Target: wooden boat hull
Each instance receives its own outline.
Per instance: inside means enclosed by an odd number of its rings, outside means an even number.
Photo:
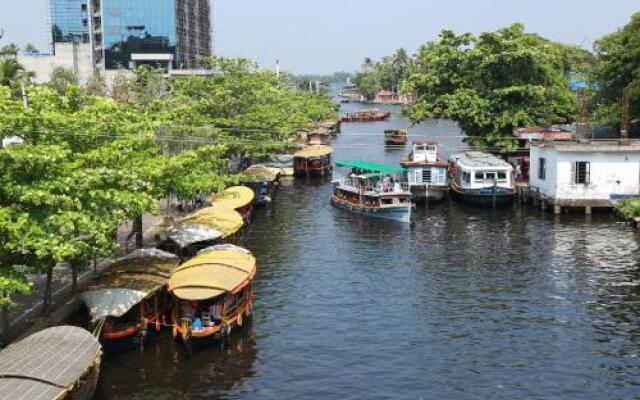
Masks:
[[[410,206],[405,207],[383,208],[377,208],[361,206],[357,206],[350,203],[339,200],[336,196],[332,196],[331,203],[337,208],[359,215],[371,218],[390,220],[406,223],[410,223],[412,207]]]
[[[449,191],[448,186],[437,186],[415,185],[411,186],[412,199],[417,202],[424,203],[432,203],[439,202],[445,199]]]
[[[389,139],[385,140],[385,145],[390,146],[404,145],[407,143],[407,139],[406,138],[404,139]]]
[[[389,111],[387,113],[371,116],[348,116],[342,117],[340,121],[343,122],[370,122],[383,121],[389,119],[390,115]]]
[[[510,189],[498,188],[493,194],[493,188],[475,189],[463,189],[455,185],[451,185],[451,192],[454,198],[464,203],[471,205],[482,207],[494,207],[494,203],[496,207],[505,207],[513,204],[516,194],[516,189]]]

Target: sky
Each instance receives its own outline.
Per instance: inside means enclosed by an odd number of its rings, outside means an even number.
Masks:
[[[356,71],[364,57],[378,58],[391,53],[401,46],[413,53],[426,41],[435,40],[441,29],[477,33],[500,28],[515,22],[524,23],[528,31],[536,32],[550,39],[590,48],[596,39],[626,24],[634,12],[640,11],[640,1],[635,0],[272,0],[213,0],[214,53],[228,57],[240,56],[255,59],[264,67],[275,67],[276,58],[280,60],[281,68],[296,73],[329,73],[341,70]],[[46,49],[49,40],[46,23],[45,0],[0,0],[0,28],[5,30],[5,36],[1,43],[15,42],[20,45],[31,42],[41,49]]]

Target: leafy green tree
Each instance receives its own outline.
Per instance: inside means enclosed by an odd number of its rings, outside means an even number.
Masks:
[[[612,126],[619,127],[621,122],[623,92],[628,87],[630,98],[629,112],[631,119],[640,117],[640,11],[632,16],[630,22],[625,26],[617,31],[607,35],[596,42],[595,49],[600,61],[595,72],[595,79],[600,85],[597,95],[597,101],[600,107],[597,111],[597,122]]]
[[[27,43],[24,48],[24,50],[25,52],[33,54],[33,53],[37,53],[40,51],[31,43]]]
[[[78,80],[74,73],[69,69],[62,67],[55,67],[52,72],[50,78],[48,85],[55,90],[58,94],[63,95],[66,93],[68,87],[72,85],[78,85]]]
[[[543,125],[568,122],[573,119],[577,105],[576,96],[570,91],[561,48],[536,34],[525,33],[523,25],[515,24],[509,27],[493,32],[486,32],[477,37],[469,33],[458,35],[450,31],[442,31],[439,41],[427,43],[420,50],[405,88],[418,94],[419,101],[409,113],[414,122],[429,118],[445,117],[458,121],[472,144],[486,147],[491,150],[509,150],[517,145],[512,136],[513,128],[537,124]]]
[[[10,57],[0,59],[0,85],[7,86],[11,86],[17,81],[24,77],[25,77],[25,72],[24,67],[20,64],[16,58]]]

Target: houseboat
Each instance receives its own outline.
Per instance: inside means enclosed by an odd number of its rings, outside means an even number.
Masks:
[[[294,170],[294,174],[298,176],[328,176],[332,169],[331,160],[331,155],[333,151],[332,147],[319,145],[321,146],[309,146],[297,152],[293,155]]]
[[[367,122],[382,121],[387,120],[390,116],[390,112],[385,112],[378,109],[366,109],[360,110],[345,114],[341,119],[341,122]]]
[[[235,187],[230,187],[219,193],[212,196],[211,201],[213,206],[221,206],[230,208],[235,210],[242,216],[245,223],[248,223],[251,219],[253,215],[253,207],[255,196],[253,190],[245,186],[233,186]]]
[[[256,273],[256,261],[251,252],[243,248],[229,244],[210,247],[202,251],[196,256],[178,267],[169,281],[169,289],[174,298],[174,307],[172,313],[172,336],[182,341],[189,352],[193,349],[193,345],[220,337],[229,335],[234,327],[240,327],[251,315],[254,293],[251,285]]]
[[[310,145],[328,145],[331,139],[331,135],[330,131],[326,128],[319,127],[312,131],[307,134],[307,143]]]
[[[229,206],[214,205],[201,209],[179,220],[165,232],[165,237],[158,247],[177,255],[183,259],[191,257],[201,250],[221,242],[233,242],[240,236],[240,232],[244,224],[243,216]]]
[[[84,329],[73,326],[57,326],[37,332],[18,342],[11,345],[0,352],[0,399],[13,400],[91,400],[94,395],[99,376],[101,360],[101,346],[97,338]]]
[[[333,181],[334,188],[331,203],[336,207],[360,215],[373,218],[392,220],[403,222],[410,222],[412,208],[411,195],[407,185],[401,181],[404,171],[401,167],[355,160],[357,161],[336,161],[336,166],[346,168],[350,171],[346,177],[336,177]]]
[[[91,319],[88,328],[98,331],[101,340],[113,347],[123,345],[142,344],[148,332],[160,330],[162,320],[170,305],[166,290],[167,283],[173,271],[180,262],[176,255],[156,249],[138,249],[110,265],[79,295],[86,308]]]
[[[388,129],[384,131],[384,135],[385,145],[390,146],[404,146],[407,142],[407,131],[403,129]]]
[[[316,127],[321,129],[325,129],[331,134],[329,135],[335,136],[340,133],[341,129],[341,122],[339,118],[333,118],[335,119],[330,119],[319,122]]]
[[[448,177],[449,164],[439,155],[437,142],[429,141],[415,141],[412,145],[412,152],[399,164],[405,169],[406,179],[415,202],[436,202],[444,199],[449,190]]]
[[[494,207],[512,203],[516,195],[513,167],[508,163],[491,154],[473,151],[455,155],[451,159],[451,171],[450,186],[452,195],[461,201],[474,205]]]
[[[341,92],[340,96],[344,98],[346,102],[361,102],[365,101],[365,96],[362,94],[357,86],[352,84],[345,84]]]
[[[256,206],[262,206],[270,203],[274,198],[276,191],[280,184],[280,177],[283,171],[279,168],[275,168],[259,165],[253,165],[243,172],[244,177],[243,184],[254,191]]]

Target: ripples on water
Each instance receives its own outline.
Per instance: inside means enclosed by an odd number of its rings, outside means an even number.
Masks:
[[[237,335],[187,359],[168,334],[156,341],[143,353],[129,352],[106,359],[98,397],[125,399],[363,399],[615,399],[640,397],[639,325],[640,235],[607,215],[553,215],[525,206],[495,212],[464,207],[450,202],[416,211],[412,226],[364,219],[332,208],[328,201],[332,189],[326,181],[289,182],[277,195],[275,206],[260,212],[244,244],[255,253],[260,267],[256,285],[257,298],[253,322]],[[396,163],[401,153],[389,153],[374,145],[381,137],[365,139],[373,145],[354,150],[363,139],[348,134],[369,127],[349,127],[335,143],[338,158],[359,158]],[[450,126],[442,122],[431,122],[431,129]]]

